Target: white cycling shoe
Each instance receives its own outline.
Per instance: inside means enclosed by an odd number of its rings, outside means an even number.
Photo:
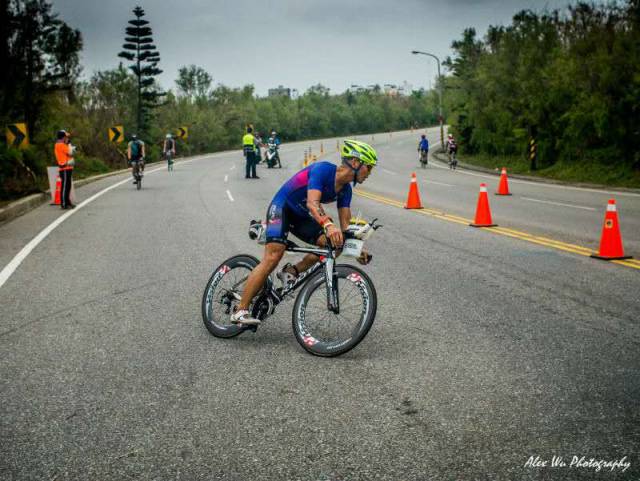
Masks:
[[[254,325],[260,325],[261,321],[250,316],[250,312],[247,310],[239,310],[231,315],[231,324]]]

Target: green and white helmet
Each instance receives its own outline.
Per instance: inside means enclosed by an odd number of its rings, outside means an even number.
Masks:
[[[363,142],[352,140],[344,140],[341,152],[341,159],[355,158],[359,160],[364,164],[374,166],[377,164],[377,155],[375,150],[369,145]]]

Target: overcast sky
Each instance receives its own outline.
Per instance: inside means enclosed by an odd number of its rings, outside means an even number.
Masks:
[[[343,91],[352,84],[364,85],[409,82],[414,88],[429,87],[437,72],[435,61],[428,57],[410,55],[413,49],[427,51],[443,59],[452,53],[450,47],[452,41],[460,38],[464,28],[473,27],[482,37],[490,25],[509,25],[515,13],[523,9],[540,11],[566,7],[570,0],[285,0],[264,1],[244,0],[182,0],[169,3],[165,0],[148,0],[139,2],[145,10],[154,32],[154,40],[161,54],[160,66],[164,71],[159,80],[164,88],[174,88],[178,67],[193,64],[203,67],[212,75],[214,82],[237,88],[251,82],[259,95],[266,95],[267,89],[280,84],[303,91],[313,84],[322,83],[335,93]],[[129,0],[53,0],[54,8],[67,23],[81,31],[84,38],[82,61],[85,77],[97,70],[114,68],[120,60],[117,56],[124,41],[124,29],[137,2]]]

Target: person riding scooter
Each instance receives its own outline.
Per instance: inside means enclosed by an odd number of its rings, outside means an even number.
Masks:
[[[277,165],[281,169],[281,164],[279,154],[279,149],[280,141],[277,136],[275,131],[272,131],[270,137],[267,142],[267,150],[265,154],[265,158],[268,168],[272,168]]]

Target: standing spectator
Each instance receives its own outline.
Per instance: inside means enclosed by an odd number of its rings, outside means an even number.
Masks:
[[[255,159],[255,163],[256,165],[260,163],[261,159],[261,148],[264,144],[263,145],[262,135],[260,132],[256,132],[255,136],[254,143],[256,150]]]
[[[75,208],[75,205],[71,203],[70,198],[73,168],[75,164],[73,156],[75,149],[71,144],[69,134],[64,129],[57,132],[57,140],[54,148],[54,152],[59,169],[59,175],[61,179],[61,209]]]
[[[256,140],[254,136],[252,127],[247,127],[247,133],[243,137],[243,149],[244,155],[246,159],[246,173],[245,178],[253,178],[257,179],[259,178],[256,174],[256,146],[255,144]]]

